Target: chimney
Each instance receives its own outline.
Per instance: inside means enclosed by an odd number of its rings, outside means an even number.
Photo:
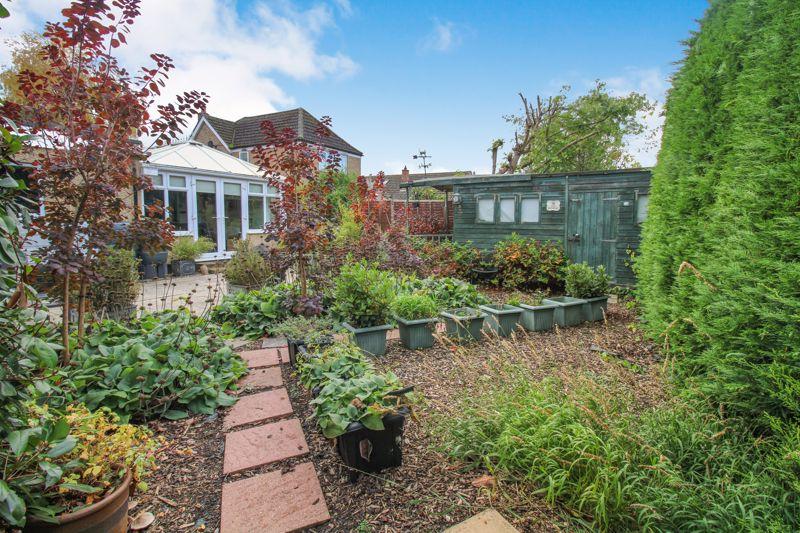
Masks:
[[[409,171],[405,165],[401,172],[401,183],[409,183],[413,180],[411,180]]]

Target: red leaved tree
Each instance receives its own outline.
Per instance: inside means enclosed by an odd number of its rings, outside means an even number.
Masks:
[[[334,184],[334,177],[340,163],[340,155],[334,151],[329,152],[317,145],[298,139],[295,130],[288,128],[278,131],[270,120],[261,124],[266,144],[255,149],[255,158],[270,186],[276,188],[279,198],[272,205],[273,218],[266,228],[268,238],[274,239],[291,260],[301,286],[301,297],[307,298],[310,269],[316,251],[322,250],[332,237],[331,221],[333,208],[330,197]],[[330,117],[323,117],[315,132],[317,138],[322,139],[330,135]]]
[[[79,302],[79,340],[83,329],[83,303],[88,282],[97,274],[91,269],[95,259],[121,237],[114,230],[114,223],[126,219],[133,191],[150,187],[149,180],[135,172],[137,161],[147,156],[137,137],[154,139],[158,145],[172,140],[192,116],[205,110],[206,94],[193,91],[177,97],[177,104],[154,105],[173,63],[168,56],[152,54],[153,66],[131,76],[116,60],[112,51],[126,43],[126,36],[139,13],[139,0],[83,0],[74,2],[62,11],[64,21],[47,24],[43,35],[46,43],[42,53],[46,64],[45,72],[22,71],[19,75],[19,86],[26,99],[19,103],[3,103],[1,112],[25,125],[39,140],[30,150],[35,156],[31,178],[32,188],[38,191],[45,207],[44,215],[36,219],[34,227],[49,244],[41,251],[42,263],[60,280],[63,303],[62,338],[65,348],[62,359],[69,361],[70,315],[70,296],[76,285]],[[170,227],[162,221],[142,221],[135,212],[131,233],[150,239],[171,240]]]

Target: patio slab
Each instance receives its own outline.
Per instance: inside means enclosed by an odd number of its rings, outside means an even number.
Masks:
[[[247,363],[249,368],[253,369],[279,365],[281,362],[281,351],[277,348],[269,348],[267,349],[263,349],[239,352],[239,354]]]
[[[296,419],[289,419],[226,434],[223,473],[229,474],[265,465],[307,453],[308,447],[300,421]]]
[[[241,397],[226,415],[223,426],[225,430],[251,423],[260,422],[287,415],[292,414],[293,410],[286,389],[280,388]]]
[[[490,508],[452,527],[445,530],[444,533],[518,533],[518,530],[511,525],[501,514],[494,509]]]
[[[237,383],[243,389],[250,389],[273,388],[281,386],[283,383],[281,371],[280,367],[276,366],[270,366],[270,367],[251,369],[249,373]]]
[[[285,473],[274,471],[229,483],[223,484],[221,511],[221,533],[255,533],[260,532],[281,533],[292,532],[322,524],[330,519],[327,507],[313,464],[307,462],[296,465],[293,470]]]

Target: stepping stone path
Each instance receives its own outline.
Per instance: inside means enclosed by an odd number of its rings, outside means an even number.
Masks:
[[[300,421],[289,416],[294,414],[288,394],[284,387],[280,364],[289,362],[286,344],[274,339],[267,339],[260,350],[244,351],[239,354],[248,364],[251,372],[240,381],[241,393],[237,402],[226,414],[223,425],[226,432],[223,475],[244,473],[245,477],[222,484],[221,533],[242,533],[259,532],[280,533],[296,531],[325,523],[330,517],[313,463],[306,461],[287,467],[276,465],[268,472],[246,476],[246,472],[308,454],[309,450]]]

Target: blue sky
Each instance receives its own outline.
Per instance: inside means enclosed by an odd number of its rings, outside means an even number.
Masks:
[[[502,116],[520,110],[518,91],[530,96],[555,94],[563,83],[571,85],[576,95],[586,90],[596,78],[607,80],[612,90],[620,94],[634,89],[662,102],[668,78],[682,54],[682,42],[695,28],[707,4],[705,0],[567,1],[490,2],[486,1],[411,1],[383,2],[280,0],[143,0],[143,14],[124,59],[140,65],[149,51],[164,51],[174,58],[178,67],[172,81],[175,90],[194,88],[211,92],[210,112],[229,118],[300,106],[317,115],[331,115],[336,132],[365,153],[363,172],[398,172],[404,164],[416,170],[411,155],[422,147],[432,154],[433,170],[489,170],[490,161],[487,149],[493,138],[510,136],[511,131]],[[57,15],[59,0],[30,0],[12,3],[12,20],[0,30],[2,37],[12,37],[21,31],[41,29],[42,21]],[[643,164],[653,164],[654,149],[636,153]],[[635,151],[641,149],[641,140],[632,140]]]

